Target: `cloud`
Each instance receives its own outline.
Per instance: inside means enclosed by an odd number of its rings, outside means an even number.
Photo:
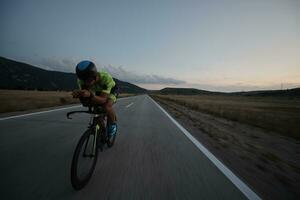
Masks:
[[[60,59],[53,57],[49,57],[51,58],[44,58],[39,61],[39,63],[44,69],[57,71],[68,72],[73,72],[75,71],[74,68],[77,62],[75,60],[69,59]]]
[[[114,67],[116,66],[109,65],[107,66],[100,66],[100,70],[101,69],[105,70],[112,74],[112,76],[116,78],[121,80],[126,81],[133,83],[140,84],[169,84],[174,85],[183,84],[186,82],[184,81],[172,78],[160,76],[158,75],[149,75],[141,74],[125,70],[122,66]]]
[[[108,71],[114,77],[120,80],[125,81],[136,84],[165,84],[174,85],[183,84],[187,82],[180,80],[168,77],[165,77],[157,75],[152,75],[142,74],[126,70],[123,66],[118,66],[118,67],[111,65],[103,65],[99,64],[95,61],[94,61],[96,64],[98,69]],[[71,59],[60,59],[53,57],[49,58],[45,58],[40,60],[39,65],[45,69],[50,70],[60,71],[67,72],[73,72],[75,71],[75,67],[78,62],[78,61]]]

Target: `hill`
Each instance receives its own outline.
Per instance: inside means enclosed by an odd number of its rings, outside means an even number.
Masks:
[[[257,91],[237,92],[213,92],[205,90],[201,90],[193,88],[165,88],[156,91],[152,91],[152,93],[157,94],[181,95],[217,95],[238,96],[254,96],[261,97],[265,96],[284,97],[300,97],[300,88],[296,88],[283,90],[265,90]]]
[[[203,90],[201,90],[193,88],[164,88],[158,91],[153,92],[155,93],[164,94],[181,95],[210,95],[223,94],[220,92],[214,92]]]
[[[277,90],[269,90],[253,91],[243,92],[239,92],[229,93],[232,95],[251,96],[266,96],[283,97],[300,97],[300,88],[292,88],[294,89]]]
[[[51,71],[39,68],[25,63],[19,62],[12,60],[6,58],[0,57],[0,89],[9,89],[32,90],[55,91],[60,90],[69,91],[77,88],[76,81],[76,76],[74,73],[70,73],[55,71]],[[148,91],[145,89],[137,86],[133,84],[116,79],[114,79],[118,85],[121,93],[145,93]]]

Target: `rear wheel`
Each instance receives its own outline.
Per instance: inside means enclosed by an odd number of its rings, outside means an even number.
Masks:
[[[92,129],[88,129],[82,136],[79,141],[77,145],[73,156],[71,168],[71,181],[72,185],[75,190],[79,190],[81,189],[87,184],[91,177],[96,165],[98,153],[97,148],[95,151],[94,149],[95,135],[95,131]]]

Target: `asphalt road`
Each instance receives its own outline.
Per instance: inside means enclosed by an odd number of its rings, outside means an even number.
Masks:
[[[82,107],[73,108],[15,118],[0,120],[0,156],[1,160],[0,167],[0,199],[86,199],[90,200],[97,199],[209,199],[246,199],[243,193],[199,150],[148,96],[143,95],[129,98],[120,99],[115,106],[117,112],[119,129],[116,142],[113,148],[99,154],[98,162],[92,178],[87,186],[82,190],[77,192],[72,189],[70,182],[70,166],[73,153],[80,136],[86,128],[89,119],[87,115],[77,115],[71,120],[66,119],[65,115],[68,111],[82,109]]]

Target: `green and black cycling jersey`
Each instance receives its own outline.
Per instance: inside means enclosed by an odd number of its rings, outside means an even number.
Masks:
[[[91,88],[88,88],[96,94],[97,95],[101,95],[99,94],[104,93],[108,94],[108,98],[109,98],[114,101],[115,103],[117,98],[115,92],[116,87],[116,83],[115,82],[110,74],[104,71],[99,71],[101,72],[96,72],[99,74],[100,78],[99,82],[98,80]],[[84,89],[84,83],[82,80],[78,79],[77,78],[77,82],[80,89]]]

